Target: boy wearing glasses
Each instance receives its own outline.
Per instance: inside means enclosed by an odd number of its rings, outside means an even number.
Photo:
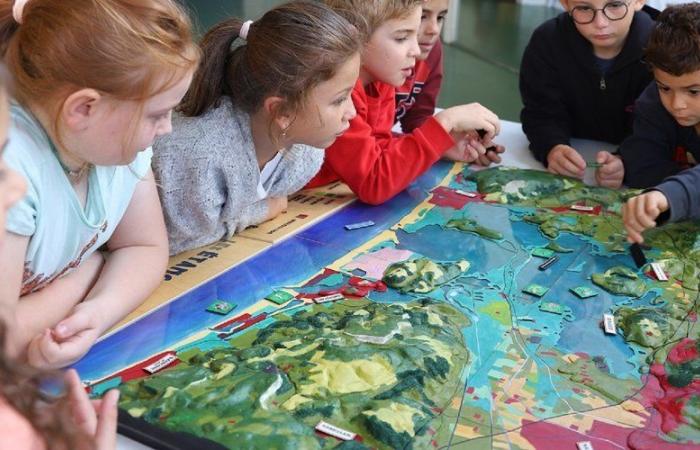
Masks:
[[[645,53],[645,59],[652,70],[655,82],[645,89],[636,104],[633,134],[623,142],[620,151],[624,164],[625,182],[629,187],[646,188],[659,184],[665,178],[676,174],[700,161],[700,52],[700,5],[694,3],[667,8],[660,16]],[[660,186],[680,186],[667,180]],[[696,203],[700,202],[700,194],[694,191]],[[696,177],[700,182],[700,173]]]
[[[523,55],[520,77],[520,91],[524,106],[521,115],[523,129],[530,142],[530,148],[536,158],[548,167],[551,172],[583,179],[587,162],[570,144],[570,138],[592,139],[618,144],[631,134],[633,105],[635,100],[652,79],[642,60],[642,53],[654,23],[651,15],[658,11],[644,6],[645,0],[560,0],[566,12],[546,22],[536,29]],[[600,151],[596,156],[597,169],[595,174],[598,184],[609,187],[620,187],[624,174],[623,162],[610,152]]]

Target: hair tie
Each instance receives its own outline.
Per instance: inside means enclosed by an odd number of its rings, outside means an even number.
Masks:
[[[23,10],[28,0],[15,0],[12,10],[14,20],[19,24],[21,24],[22,20]]]
[[[244,40],[247,40],[247,36],[251,25],[254,22],[251,20],[247,20],[249,21],[244,22],[241,27],[239,33],[239,37]]]

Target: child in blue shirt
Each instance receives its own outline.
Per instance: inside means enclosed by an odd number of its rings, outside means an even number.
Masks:
[[[150,168],[150,146],[156,136],[170,132],[170,112],[185,95],[200,53],[192,41],[190,23],[185,13],[172,0],[154,0],[136,8],[125,0],[103,0],[99,2],[68,2],[61,0],[31,0],[19,12],[2,11],[0,25],[5,60],[16,84],[16,102],[12,105],[9,141],[5,153],[6,162],[24,177],[28,185],[27,194],[8,214],[6,228],[9,233],[0,251],[0,298],[11,306],[14,327],[8,336],[9,346],[37,367],[61,367],[72,363],[86,353],[100,335],[139,305],[161,281],[167,260],[167,240],[154,180]],[[105,243],[109,251],[103,256],[98,250]],[[7,1],[1,7],[11,9]]]
[[[661,223],[700,218],[700,165],[682,172],[683,164],[676,156],[685,157],[687,151],[697,160],[700,155],[700,4],[693,3],[669,7],[662,12],[652,33],[644,57],[652,69],[656,83],[648,87],[638,102],[634,135],[623,143],[622,151],[628,184],[637,187],[655,186],[644,193],[629,200],[623,207],[623,218],[630,242],[643,242],[642,232]]]

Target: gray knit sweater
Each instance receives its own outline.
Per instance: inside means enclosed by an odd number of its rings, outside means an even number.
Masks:
[[[173,114],[173,132],[156,140],[154,144],[153,169],[157,180],[169,238],[171,255],[216,241],[264,220],[268,212],[266,200],[259,200],[257,191],[260,175],[251,133],[249,115],[234,107],[228,97],[222,97],[218,105],[197,118]],[[286,151],[270,177],[268,197],[288,196],[301,188],[320,170],[325,151],[304,145],[295,145]]]

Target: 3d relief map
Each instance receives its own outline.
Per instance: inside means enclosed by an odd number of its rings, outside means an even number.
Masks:
[[[164,429],[194,434],[233,449],[572,449],[581,448],[610,449],[700,449],[700,341],[697,320],[700,273],[699,227],[691,222],[660,227],[645,233],[645,264],[638,268],[630,253],[620,214],[621,202],[634,193],[586,186],[577,181],[537,171],[497,168],[474,172],[456,165],[420,204],[392,224],[290,286],[271,286],[269,300],[261,298],[242,314],[236,309],[147,359],[104,377],[89,387],[95,396],[116,385],[121,391],[120,407],[131,415]]]

